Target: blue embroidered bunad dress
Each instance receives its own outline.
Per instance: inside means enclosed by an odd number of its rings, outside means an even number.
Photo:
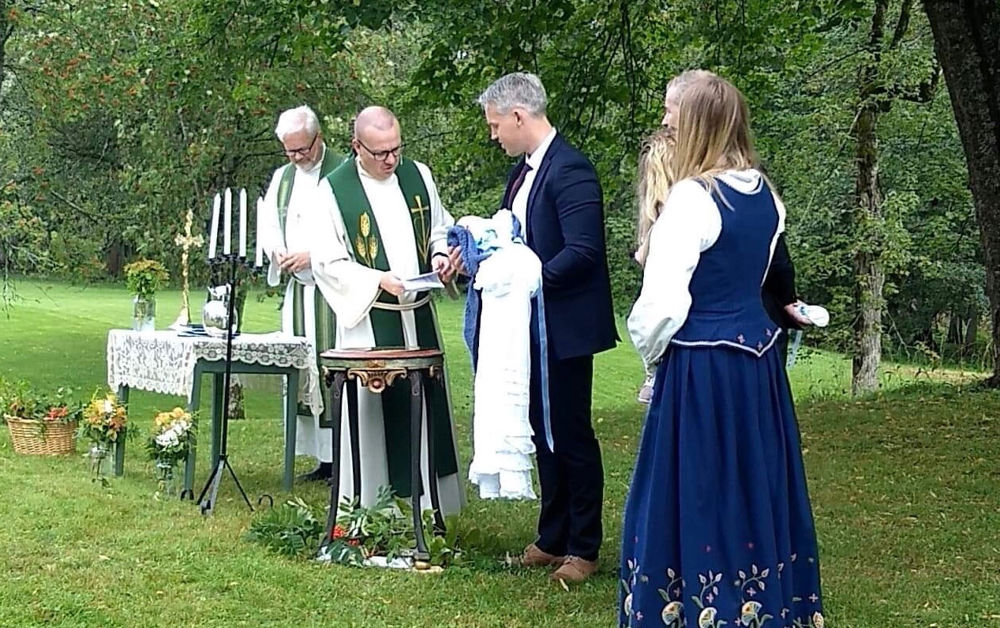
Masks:
[[[714,187],[687,179],[675,185],[653,230],[642,291],[628,319],[630,334],[648,366],[656,365],[655,389],[644,426],[625,511],[620,579],[620,626],[714,627],[823,627],[817,545],[802,460],[798,428],[788,382],[774,346],[780,329],[769,319],[761,303],[761,288],[778,234],[784,230],[784,209],[756,170],[723,173]]]

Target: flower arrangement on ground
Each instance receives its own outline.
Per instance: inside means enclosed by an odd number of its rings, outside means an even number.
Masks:
[[[180,407],[175,407],[170,412],[158,412],[154,419],[154,426],[150,437],[146,444],[146,448],[149,458],[155,462],[159,489],[167,494],[173,494],[175,490],[174,478],[177,465],[186,459],[195,441],[195,420],[191,413]]]
[[[343,500],[338,509],[337,520],[327,550],[331,561],[344,564],[359,565],[370,563],[373,557],[383,557],[385,564],[390,564],[413,547],[413,531],[412,520],[406,502],[396,497],[389,487],[383,486],[378,491],[375,502],[366,507],[359,505],[356,500]]]
[[[378,490],[375,502],[367,507],[359,506],[356,501],[343,500],[339,506],[337,522],[333,530],[326,554],[332,562],[351,565],[395,567],[413,567],[411,558],[415,545],[411,506],[408,500],[399,499],[388,487],[384,486]],[[434,515],[432,510],[425,510],[421,514],[431,564],[434,569],[461,562],[461,551],[458,546],[458,533],[457,518],[448,518],[445,534],[434,534]],[[474,531],[466,530],[462,537],[466,541],[476,535]]]
[[[323,554],[318,557],[316,552],[326,532],[326,509],[307,504],[299,497],[257,515],[250,525],[248,537],[281,554],[321,560],[349,566],[411,567],[415,542],[410,505],[405,501],[397,498],[387,486],[378,491],[375,502],[369,506],[359,506],[356,500],[343,500],[339,506],[336,524]],[[475,544],[479,536],[478,530],[465,528],[460,532],[457,518],[450,518],[445,522],[447,531],[444,535],[431,534],[434,519],[432,510],[425,510],[422,515],[431,565],[433,570],[463,562],[462,551],[458,548],[459,536],[463,543]]]
[[[110,459],[109,455],[112,447],[125,438],[127,431],[127,412],[125,406],[120,403],[115,394],[109,392],[101,396],[96,395],[83,409],[83,417],[77,432],[77,438],[89,440],[91,446],[89,456],[96,480],[104,481],[109,472]]]

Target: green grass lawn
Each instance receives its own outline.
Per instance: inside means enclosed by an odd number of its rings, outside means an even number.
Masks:
[[[633,401],[643,373],[628,342],[597,358],[593,417],[606,459],[604,567],[598,577],[566,592],[540,572],[508,568],[502,559],[532,541],[537,503],[481,502],[471,487],[459,527],[480,532],[466,563],[436,576],[322,565],[278,556],[243,538],[252,518],[229,479],[224,479],[215,515],[205,519],[191,503],[156,500],[152,466],[142,454],[140,441],[131,444],[124,478],[112,480],[110,489],[91,482],[83,457],[44,458],[15,455],[5,428],[0,437],[0,626],[129,626],[610,626],[616,620],[618,533],[644,408]],[[861,401],[848,400],[849,363],[840,356],[814,350],[792,370],[821,549],[828,627],[951,626],[1000,626],[1000,500],[996,496],[1000,469],[996,455],[1000,433],[1000,394],[976,391],[968,384],[975,374],[886,366],[883,393]],[[130,324],[130,297],[122,288],[22,282],[17,285],[22,298],[0,323],[0,377],[24,378],[42,390],[68,384],[91,391],[105,383],[106,330]],[[247,420],[231,424],[230,458],[250,494],[281,494],[281,404],[276,379],[247,381]],[[460,332],[461,305],[447,302],[439,309],[450,362],[462,466],[469,462],[470,374]],[[131,420],[147,430],[154,412],[182,404],[182,400],[134,390],[131,400]],[[277,300],[247,303],[247,330],[267,331],[277,327]],[[179,292],[158,296],[158,327],[169,325],[179,308]],[[297,486],[295,493],[314,505],[326,501],[323,486]],[[208,470],[208,446],[199,448],[199,490]],[[303,458],[299,472],[312,465]]]

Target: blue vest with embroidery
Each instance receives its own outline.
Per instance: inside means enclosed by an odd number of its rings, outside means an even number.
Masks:
[[[748,352],[759,357],[771,348],[781,330],[767,315],[761,300],[761,286],[769,266],[771,245],[777,232],[778,216],[772,193],[763,181],[755,192],[748,194],[741,193],[718,180],[719,192],[711,193],[721,216],[721,232],[717,241],[701,255],[689,286],[692,302],[686,321],[670,342],[675,345],[687,347],[711,347],[724,346]],[[718,197],[721,192],[729,206]]]

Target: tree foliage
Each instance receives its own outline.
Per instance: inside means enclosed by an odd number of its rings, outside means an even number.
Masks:
[[[748,97],[759,151],[789,210],[788,237],[804,299],[829,306],[835,324],[813,337],[849,349],[854,316],[855,254],[877,244],[886,275],[884,332],[894,347],[941,349],[949,321],[958,320],[965,335],[985,310],[982,258],[961,147],[946,94],[922,89],[936,66],[927,18],[908,0],[889,0],[886,39],[869,93],[859,92],[858,73],[872,52],[865,47],[873,6],[859,0],[799,0],[781,4],[756,0],[550,0],[376,2],[369,0],[281,0],[253,4],[231,0],[83,0],[73,3],[6,0],[0,4],[0,69],[0,260],[9,272],[63,272],[80,279],[116,276],[124,263],[140,255],[161,259],[173,270],[180,256],[172,241],[189,206],[205,221],[210,194],[227,185],[259,189],[282,160],[272,130],[277,111],[306,102],[320,112],[330,145],[345,150],[353,114],[367,103],[384,103],[400,114],[407,153],[431,164],[448,209],[455,215],[491,213],[497,207],[510,161],[490,140],[476,97],[492,80],[513,69],[537,72],[548,88],[550,117],[559,130],[595,162],[605,191],[609,255],[618,308],[628,309],[641,276],[630,256],[634,245],[634,180],[639,139],[660,122],[664,84],[675,74],[693,67],[709,68],[731,79]],[[855,220],[855,122],[865,97],[883,106],[877,131],[882,215],[877,225]]]

